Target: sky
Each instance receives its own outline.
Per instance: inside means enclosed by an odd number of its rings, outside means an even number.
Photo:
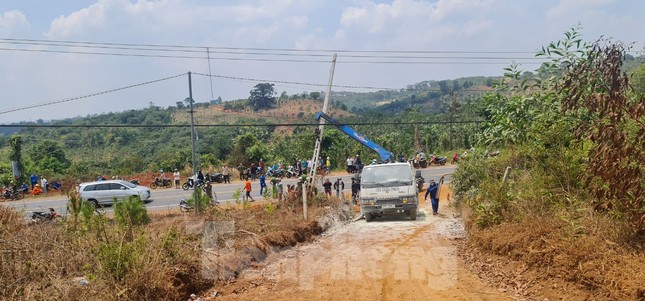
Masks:
[[[579,24],[583,39],[590,42],[605,37],[632,44],[636,55],[645,47],[645,0],[633,0],[306,0],[209,1],[205,0],[72,0],[59,1],[23,0],[0,0],[0,124],[22,121],[50,120],[144,108],[153,105],[164,107],[172,106],[192,95],[198,103],[221,97],[224,101],[246,98],[257,83],[274,82],[276,91],[291,94],[326,90],[330,75],[332,56],[337,54],[332,91],[374,91],[380,89],[399,89],[421,81],[452,79],[469,76],[498,76],[503,74],[503,68],[516,61],[523,70],[532,71],[540,65],[534,56],[536,51],[550,42],[562,39],[566,31]]]

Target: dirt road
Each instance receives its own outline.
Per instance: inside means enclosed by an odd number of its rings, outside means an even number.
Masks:
[[[313,243],[305,244],[276,253],[272,253],[266,260],[242,273],[234,283],[219,289],[217,300],[511,300],[509,297],[488,286],[467,270],[458,256],[457,242],[465,236],[463,226],[446,202],[442,202],[438,217],[427,213],[432,211],[424,204],[417,220],[413,221],[401,216],[388,216],[369,223],[362,220],[333,228]]]

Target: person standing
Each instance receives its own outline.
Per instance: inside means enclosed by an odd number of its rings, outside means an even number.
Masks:
[[[205,188],[204,186],[205,193],[209,199],[211,203],[213,203],[212,186],[210,181],[206,181],[205,184]]]
[[[266,172],[265,167],[265,161],[264,163],[263,159],[260,159],[258,164],[259,168],[260,171],[262,172]]]
[[[265,181],[265,177],[264,173],[261,173],[259,177],[260,187],[260,196],[262,196],[264,191],[264,188],[265,190],[267,186]]]
[[[33,190],[36,184],[38,184],[38,176],[34,174],[33,173],[30,177],[31,189]]]
[[[423,200],[427,200],[428,196],[430,196],[433,213],[433,215],[437,215],[438,213],[438,208],[439,202],[437,196],[438,186],[434,179],[431,179]]]
[[[272,197],[274,198],[278,198],[278,190],[277,185],[279,181],[279,179],[275,177],[273,177],[270,182],[271,182],[272,186]]]
[[[239,180],[243,180],[245,178],[244,176],[245,170],[244,166],[240,163],[240,164],[237,168],[237,169],[239,173]]]
[[[283,197],[284,193],[283,189],[283,185],[281,181],[282,180],[278,178],[277,181],[278,196],[278,200],[281,201]]]
[[[42,178],[41,176],[41,182],[40,184],[44,194],[46,195],[48,191],[47,190],[48,183],[47,179],[43,176]]]
[[[200,185],[204,183],[204,176],[201,170],[198,171],[197,180],[197,184]]]
[[[354,160],[352,157],[348,157],[346,161],[346,165],[347,167],[346,169],[348,173],[352,173],[353,170]]]
[[[360,182],[354,177],[352,177],[351,180],[352,180],[351,187],[352,199],[355,206],[358,202],[357,201],[359,197],[360,186]]]
[[[325,194],[327,197],[331,197],[332,185],[328,177],[323,184]]]
[[[249,199],[252,201],[250,202],[254,202],[254,200],[251,195],[252,188],[250,179],[247,176],[244,186],[244,188],[247,201]]]
[[[176,170],[175,168],[173,175],[175,186],[176,190],[177,189],[180,187],[180,173],[177,168]]]
[[[222,172],[224,183],[230,183],[230,170],[227,165],[224,165],[222,169]]]
[[[255,164],[251,164],[250,169],[250,171],[251,181],[255,181],[257,173],[257,169],[258,169]]]
[[[360,173],[360,172],[362,168],[362,162],[359,156],[360,155],[356,155],[356,157],[354,161],[355,166],[354,171],[356,173]]]

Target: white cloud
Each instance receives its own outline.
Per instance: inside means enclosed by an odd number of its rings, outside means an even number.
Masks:
[[[287,24],[293,28],[297,29],[301,29],[305,28],[308,23],[308,18],[305,16],[294,16],[292,17],[288,17],[286,20]]]
[[[106,22],[106,15],[111,5],[111,1],[107,0],[105,1],[100,1],[88,7],[72,13],[68,16],[60,16],[52,21],[50,29],[46,35],[49,38],[58,38],[67,37],[71,35],[83,34],[95,28],[100,27]]]
[[[21,12],[17,10],[10,10],[12,11],[7,11],[0,15],[0,34],[7,36],[14,31],[22,28],[29,27],[30,25],[25,15]]]
[[[600,6],[616,2],[616,0],[561,0],[556,6],[552,8],[547,11],[547,16],[551,18],[557,18],[569,15],[569,13],[578,12],[582,10],[588,10],[593,7]]]

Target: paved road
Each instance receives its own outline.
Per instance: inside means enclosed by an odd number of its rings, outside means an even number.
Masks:
[[[0,204],[13,207],[26,212],[37,211],[45,211],[49,208],[53,208],[61,214],[65,214],[67,210],[66,205],[67,200],[66,196],[58,196],[33,199],[28,197],[25,199],[17,201],[7,201]],[[161,189],[151,190],[152,198],[151,202],[146,203],[146,207],[150,210],[155,210],[172,209],[177,208],[179,201],[184,198],[188,198],[192,195],[192,190],[185,191],[181,189],[176,189]],[[243,188],[243,182],[235,181],[230,184],[217,184],[213,185],[213,191],[216,193],[219,203],[234,202],[233,195],[236,190]],[[438,180],[442,175],[454,172],[456,166],[452,165],[434,166],[421,170],[426,183],[431,179]],[[345,184],[345,191],[349,191],[351,184],[351,179],[352,175],[343,173],[329,177],[333,183],[336,178],[342,178]],[[252,195],[256,200],[261,199],[259,192],[259,181],[256,180],[253,184],[253,190]],[[283,184],[285,188],[289,184],[295,184],[298,180],[283,178]],[[268,179],[266,183],[270,186]],[[447,176],[446,180],[451,179]],[[106,210],[112,210],[110,207]],[[321,191],[323,186],[320,186]]]

